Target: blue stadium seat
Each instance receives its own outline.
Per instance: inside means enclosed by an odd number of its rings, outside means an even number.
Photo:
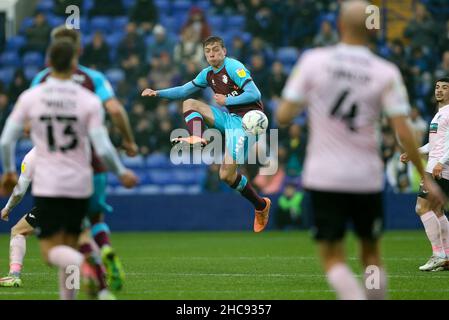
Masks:
[[[120,186],[115,187],[112,192],[112,194],[117,195],[132,195],[137,193],[137,190],[133,188],[131,189],[126,188],[120,185]]]
[[[50,15],[47,15],[47,20],[49,25],[53,28],[64,24],[66,20],[66,18],[62,16],[58,16],[52,15],[48,14]]]
[[[148,168],[152,168],[160,166],[165,166],[169,164],[170,162],[169,158],[165,155],[160,153],[155,153],[150,155],[149,155],[146,160],[146,165]]]
[[[34,18],[32,17],[27,17],[22,21],[19,32],[23,32],[24,31],[33,25],[34,21]]]
[[[125,33],[123,32],[113,32],[115,33],[105,35],[104,39],[110,47],[111,48],[114,50],[119,46],[120,42],[124,37]]]
[[[224,26],[224,18],[221,16],[215,15],[211,15],[207,17],[208,22],[213,32],[222,31]]]
[[[6,45],[6,50],[11,51],[17,51],[24,46],[26,42],[26,38],[23,36],[17,35],[19,36],[14,36],[8,39]]]
[[[176,32],[179,32],[184,24],[186,23],[188,16],[188,12],[177,12],[173,14],[174,22],[174,29],[172,29]]]
[[[191,195],[194,194],[198,194],[202,193],[203,190],[202,189],[201,185],[191,185],[193,186],[188,186],[186,192],[186,193]]]
[[[110,32],[111,27],[112,23],[112,18],[105,16],[96,16],[91,19],[90,24],[90,29],[92,32],[99,31],[106,33]]]
[[[163,187],[162,192],[164,194],[186,194],[187,192],[187,187],[182,185],[175,184],[171,184]]]
[[[158,10],[158,14],[161,15],[170,15],[171,13],[171,2],[166,0],[155,0],[154,3]]]
[[[6,67],[0,68],[0,82],[1,80],[4,84],[9,85],[9,84],[12,80],[15,72],[15,68],[10,66]]]
[[[171,16],[165,15],[160,15],[159,17],[159,21],[162,26],[164,26],[166,30],[174,30],[175,26],[175,18]]]
[[[208,12],[211,6],[210,2],[207,0],[201,0],[199,1],[195,4],[195,5],[201,9],[206,13]]]
[[[19,67],[21,65],[21,61],[19,56],[18,56],[17,52],[13,51],[5,51],[4,53],[0,55],[0,65],[7,66]]]
[[[150,34],[151,35],[146,36],[144,40],[146,46],[148,47],[148,46],[153,44],[155,43],[155,39],[154,35]]]
[[[106,70],[105,74],[108,79],[114,87],[118,85],[118,83],[124,80],[125,78],[125,74],[123,70],[118,68],[113,68]]]
[[[88,33],[84,34],[81,37],[82,46],[84,47],[91,43],[92,41],[93,35]]]
[[[293,47],[285,47],[278,49],[278,50],[275,58],[285,65],[290,65],[296,63],[299,57],[299,51],[297,48]]]
[[[50,12],[52,12],[54,7],[54,3],[53,0],[41,0],[37,3],[36,7],[36,11],[45,13]]]
[[[162,192],[162,190],[160,186],[158,185],[151,184],[149,185],[143,185],[137,188],[136,192],[139,194],[144,195],[148,195],[161,194]]]
[[[172,5],[172,10],[174,15],[181,12],[188,13],[188,12],[192,6],[192,4],[190,1],[184,0],[175,0]]]
[[[148,171],[148,179],[149,183],[151,183],[165,185],[173,182],[174,180],[172,173],[170,170],[162,169],[153,169]]]
[[[87,12],[89,11],[93,8],[95,1],[96,0],[84,0],[83,3],[83,10],[81,10],[85,13],[89,13]]]
[[[121,16],[113,18],[113,31],[116,32],[120,32],[124,33],[126,29],[126,25],[128,24],[129,20],[127,16]]]
[[[118,177],[115,174],[108,172],[107,177],[108,185],[113,186],[111,187],[116,187],[120,185],[120,181]]]
[[[145,166],[145,162],[143,156],[139,155],[138,155],[134,157],[129,157],[125,155],[121,157],[121,158],[124,165],[125,166],[131,169],[143,169]]]
[[[227,28],[231,29],[244,30],[246,21],[244,16],[240,15],[237,15],[233,16],[229,16],[226,23],[227,27]]]
[[[37,73],[41,70],[41,68],[40,66],[30,65],[31,66],[26,66],[24,69],[24,73],[27,80],[30,81],[34,78]]]
[[[128,10],[133,7],[134,7],[136,1],[134,0],[122,0],[122,3],[126,10]]]
[[[22,59],[23,65],[26,66],[31,66],[29,65],[36,66],[42,66],[44,63],[44,55],[39,52],[32,51],[25,53]]]

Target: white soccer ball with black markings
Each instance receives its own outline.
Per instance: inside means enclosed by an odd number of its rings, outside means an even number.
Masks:
[[[242,121],[242,125],[244,130],[249,134],[255,135],[259,135],[265,133],[268,127],[268,119],[265,114],[261,111],[257,110],[253,110],[248,112],[243,116]]]

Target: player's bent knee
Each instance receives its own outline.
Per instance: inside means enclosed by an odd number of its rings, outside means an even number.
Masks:
[[[198,103],[197,105],[197,103],[198,101],[194,99],[188,99],[183,102],[183,111],[185,112],[189,110],[197,110]]]

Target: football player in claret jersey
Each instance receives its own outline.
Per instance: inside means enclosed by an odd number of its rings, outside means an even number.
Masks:
[[[435,88],[435,97],[438,104],[438,111],[430,123],[429,134],[429,143],[419,148],[420,154],[428,154],[428,162],[426,168],[426,175],[433,178],[442,189],[447,196],[449,196],[449,78],[443,78],[436,81]],[[425,189],[421,187],[417,197],[416,212],[419,215],[432,248],[432,254],[428,262],[418,268],[422,271],[441,271],[446,269],[448,265],[449,247],[449,222],[444,212],[444,206],[432,209],[427,199],[427,193]],[[405,153],[401,155],[401,161],[408,162],[408,155]]]
[[[202,70],[195,79],[181,86],[162,90],[145,89],[141,96],[156,97],[171,99],[184,99],[201,89],[209,87],[215,92],[214,98],[217,105],[226,107],[230,112],[225,112],[219,108],[194,99],[188,99],[183,102],[183,113],[190,136],[186,138],[178,138],[171,142],[177,144],[191,146],[204,146],[208,142],[202,137],[207,125],[217,129],[225,135],[226,147],[224,162],[220,167],[220,179],[227,183],[230,187],[239,191],[241,195],[251,202],[255,208],[254,231],[261,232],[267,226],[271,203],[270,199],[259,196],[245,176],[238,172],[238,165],[245,159],[250,142],[245,148],[247,137],[242,125],[242,118],[246,112],[253,110],[263,110],[260,92],[251,77],[249,72],[241,62],[226,56],[226,50],[223,40],[219,37],[211,36],[202,43],[206,59],[210,66]]]
[[[32,193],[39,215],[36,231],[39,240],[42,256],[48,264],[59,268],[60,299],[74,299],[77,286],[67,286],[67,279],[75,270],[71,271],[67,268],[81,267],[83,256],[77,251],[82,222],[88,211],[89,199],[93,192],[93,172],[91,164],[90,141],[95,150],[111,171],[118,175],[124,187],[133,187],[137,181],[136,176],[122,165],[104,126],[104,113],[100,99],[91,92],[72,81],[72,74],[77,62],[76,48],[71,40],[62,38],[52,42],[48,52],[49,62],[52,68],[51,75],[47,81],[22,93],[19,97],[10,116],[7,121],[0,140],[1,155],[6,178],[2,181],[10,181],[15,174],[15,145],[23,130],[24,125],[29,122],[31,129],[31,138],[35,147],[35,162],[32,175],[33,179]]]
[[[92,235],[96,243],[101,250],[102,258],[107,270],[108,281],[113,289],[117,290],[122,288],[124,276],[124,272],[120,261],[117,255],[113,249],[109,238],[110,230],[104,219],[104,213],[111,213],[113,208],[106,203],[107,170],[105,166],[93,151],[92,165],[94,172],[94,193],[90,199],[89,204],[89,217]],[[106,77],[100,72],[83,66],[78,64],[72,76],[73,80],[94,93],[99,97],[108,113],[111,117],[112,121],[119,129],[123,137],[123,146],[126,152],[129,156],[133,156],[137,154],[137,149],[126,112],[121,104],[115,96],[113,89]],[[77,54],[80,55],[81,51],[81,36],[79,32],[72,29],[67,29],[64,25],[54,29],[51,35],[52,41],[63,37],[72,40],[77,48]],[[33,226],[38,218],[38,212],[34,212],[33,218],[22,219],[12,228],[26,234],[33,232]],[[0,286],[10,286],[17,282],[17,275],[20,275],[21,265],[9,263],[11,267],[9,276],[0,279]],[[51,68],[46,68],[36,75],[32,82],[31,86],[33,87],[45,81],[49,78],[51,72]],[[82,246],[80,250],[87,255],[91,249],[87,246]],[[11,244],[13,252],[17,242],[12,242]],[[32,224],[28,223],[34,220]]]
[[[314,223],[313,234],[318,243],[321,260],[329,283],[335,290],[339,299],[384,299],[386,295],[386,274],[382,264],[379,242],[383,224],[383,213],[382,192],[384,180],[384,167],[380,157],[378,139],[378,122],[382,113],[386,114],[408,154],[423,178],[432,206],[441,205],[446,200],[439,187],[424,174],[424,170],[417,148],[414,136],[408,124],[409,101],[399,70],[396,66],[372,53],[368,48],[369,32],[365,25],[369,3],[361,0],[344,1],[341,8],[339,20],[342,42],[335,46],[313,49],[304,53],[289,78],[283,92],[283,100],[277,112],[277,118],[281,124],[288,124],[307,104],[309,121],[309,138],[303,174],[303,184],[310,194]],[[346,263],[344,237],[348,221],[352,223],[361,247],[361,262],[366,271],[365,278],[376,272],[378,287],[362,287]]]

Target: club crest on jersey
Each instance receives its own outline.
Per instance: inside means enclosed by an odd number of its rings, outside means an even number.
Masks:
[[[212,80],[212,85],[216,86],[215,85],[215,82],[213,78]]]
[[[241,69],[237,69],[236,71],[237,75],[241,78],[244,78],[246,76],[246,72],[242,67]]]
[[[437,133],[438,129],[438,123],[432,123],[430,124],[429,133]]]
[[[223,83],[227,84],[228,82],[228,77],[225,75],[223,75],[222,79]]]

